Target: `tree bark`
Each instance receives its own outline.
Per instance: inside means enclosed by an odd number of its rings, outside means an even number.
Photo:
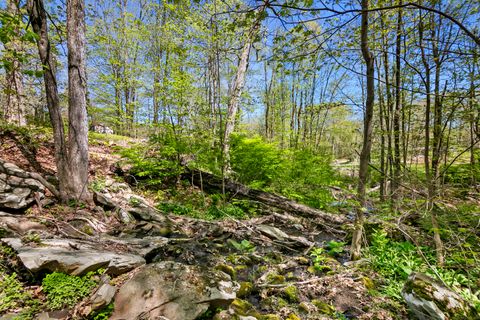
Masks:
[[[86,77],[86,68],[85,5],[84,0],[67,0],[67,35],[68,57],[68,101],[69,109],[68,113],[69,121],[68,144],[68,163],[70,176],[68,180],[68,185],[69,197],[81,201],[91,202],[91,195],[88,190],[88,165],[89,161],[88,148],[88,125],[86,91],[87,84]]]
[[[92,198],[88,190],[88,127],[86,101],[85,47],[84,0],[67,0],[67,35],[68,57],[69,106],[68,115],[69,119],[68,146],[65,137],[62,117],[59,102],[55,63],[52,54],[48,34],[47,17],[43,0],[28,0],[27,8],[33,30],[38,35],[37,46],[44,73],[44,80],[48,107],[54,135],[55,155],[59,185],[59,197],[62,202],[66,202],[70,200],[92,202]]]
[[[399,8],[397,19],[396,34],[395,68],[395,108],[393,116],[394,151],[394,160],[392,186],[392,198],[397,200],[398,196],[398,192],[401,167],[400,152],[400,125],[401,99],[401,56],[400,58],[401,50],[401,31],[402,19],[402,10],[403,9]],[[400,6],[403,2],[400,0],[399,2]]]
[[[367,204],[366,197],[366,185],[368,177],[368,171],[372,142],[373,117],[374,97],[374,58],[369,49],[368,31],[369,27],[368,16],[369,0],[362,0],[361,31],[361,52],[366,65],[366,97],[364,121],[363,136],[363,144],[360,156],[359,175],[359,179],[357,189],[359,205],[356,211],[355,227],[352,238],[351,253],[351,259],[356,260],[360,258],[361,254],[361,244],[363,233],[364,211]]]
[[[51,47],[48,35],[47,17],[44,5],[43,0],[28,0],[27,7],[31,25],[35,33],[38,35],[37,44],[40,60],[42,65],[46,96],[50,119],[52,125],[55,148],[55,158],[57,169],[57,174],[59,182],[59,194],[62,201],[68,201],[68,190],[66,182],[69,178],[67,156],[67,150],[65,140],[64,129],[59,102],[58,89],[56,79],[56,65],[51,51]]]
[[[250,29],[249,29],[239,58],[237,71],[231,89],[231,96],[228,105],[226,121],[223,140],[223,145],[222,150],[223,160],[222,173],[227,176],[231,173],[230,152],[230,137],[234,130],[240,99],[245,83],[246,74],[248,67],[249,58],[251,49],[256,36],[257,36],[261,21],[262,14],[265,9],[265,3],[257,10],[256,14],[258,15]]]
[[[13,39],[9,42],[5,43],[5,50],[7,54],[6,60],[10,62],[9,67],[6,71],[6,102],[4,112],[6,122],[20,126],[24,126],[27,124],[26,117],[25,102],[23,98],[24,92],[22,75],[21,70],[22,64],[15,54],[21,53],[23,50],[21,41],[17,39]],[[19,0],[7,0],[7,12],[12,16],[20,16]],[[15,24],[14,28],[16,34],[20,34],[20,26]]]

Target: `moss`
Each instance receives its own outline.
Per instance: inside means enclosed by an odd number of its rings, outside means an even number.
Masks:
[[[281,320],[281,318],[277,315],[272,314],[268,314],[266,315],[262,315],[257,319],[262,320]]]
[[[267,275],[267,281],[271,284],[280,284],[285,283],[285,277],[282,275],[277,274],[273,273]]]
[[[375,287],[374,282],[368,277],[365,276],[361,278],[362,281],[364,285],[367,290],[373,290]]]
[[[241,282],[240,284],[240,288],[237,293],[237,297],[242,298],[247,296],[250,295],[253,290],[253,284],[250,282]]]
[[[247,269],[249,268],[245,265],[237,265],[239,266],[235,266],[235,270],[238,271],[242,271]]]
[[[332,315],[335,314],[335,308],[331,305],[323,301],[316,299],[315,299],[310,302],[317,308],[320,313],[328,315]]]
[[[303,312],[308,314],[309,313],[311,312],[311,308],[312,309],[310,304],[306,302],[301,302],[298,307],[299,307],[299,310]]]
[[[244,300],[239,299],[235,299],[231,304],[230,307],[235,313],[236,314],[240,316],[253,316],[259,319],[260,315],[256,310],[254,306],[248,302]]]
[[[301,320],[301,318],[295,314],[293,313],[292,313],[285,319],[288,320]]]
[[[224,264],[220,264],[216,266],[215,269],[219,270],[229,275],[233,279],[231,280],[235,280],[237,275],[237,272],[234,267]]]
[[[292,285],[283,289],[283,293],[286,298],[289,302],[294,303],[299,301],[298,295],[298,291],[296,287]]]
[[[308,258],[300,256],[300,257],[295,258],[296,261],[301,265],[308,265],[310,264],[310,260]]]
[[[293,272],[289,272],[286,274],[286,278],[289,282],[290,281],[298,280],[298,279],[294,274]]]

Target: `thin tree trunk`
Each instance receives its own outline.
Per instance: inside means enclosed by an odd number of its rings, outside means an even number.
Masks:
[[[23,50],[21,42],[19,39],[13,39],[4,45],[8,55],[5,59],[10,62],[9,67],[6,71],[6,102],[4,112],[6,122],[21,126],[25,126],[27,124],[26,117],[25,102],[23,98],[24,94],[24,90],[21,69],[22,65],[16,54],[21,53]],[[7,13],[13,16],[19,16],[20,14],[19,0],[7,0]],[[16,34],[20,34],[20,26],[14,26]]]
[[[398,192],[401,167],[400,154],[400,128],[401,96],[401,55],[401,35],[402,15],[402,11],[403,10],[399,9],[397,18],[396,39],[395,66],[395,108],[393,116],[393,123],[394,145],[394,167],[392,183],[392,198],[396,200],[398,197]],[[399,2],[400,6],[403,2],[400,0]]]
[[[245,83],[246,74],[248,67],[250,52],[254,41],[259,29],[261,21],[260,17],[265,9],[265,4],[258,9],[257,14],[258,16],[255,20],[252,26],[248,31],[243,48],[242,49],[235,78],[232,85],[231,92],[231,96],[228,105],[223,142],[222,154],[223,156],[223,164],[222,168],[223,174],[228,176],[231,172],[230,153],[230,138],[232,133],[233,133],[241,96]]]
[[[51,46],[48,35],[47,17],[44,5],[43,0],[28,0],[27,4],[27,8],[32,28],[38,37],[37,42],[37,46],[42,67],[47,101],[47,105],[49,112],[50,120],[52,125],[55,149],[54,150],[57,169],[57,174],[59,183],[60,200],[67,201],[69,197],[66,182],[69,178],[67,156],[67,150],[65,140],[63,122],[59,102],[58,89],[56,79],[56,65],[51,50]]]
[[[355,227],[352,238],[351,253],[351,259],[356,260],[360,258],[361,254],[361,243],[363,234],[364,210],[367,204],[366,197],[366,185],[368,177],[368,168],[372,143],[373,116],[374,98],[374,58],[369,49],[369,42],[368,38],[369,24],[368,20],[369,0],[362,0],[361,3],[362,12],[361,17],[361,47],[362,55],[365,61],[366,69],[366,97],[364,121],[363,136],[363,144],[360,156],[359,174],[359,178],[357,190],[358,194],[359,205],[356,211]]]

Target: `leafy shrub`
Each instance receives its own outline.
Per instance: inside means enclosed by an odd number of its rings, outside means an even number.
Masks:
[[[344,252],[344,248],[346,244],[345,242],[339,242],[332,240],[327,243],[328,253],[333,256],[339,255],[340,254]]]
[[[445,182],[455,185],[459,187],[470,187],[472,182],[472,177],[475,177],[475,181],[480,181],[480,166],[477,164],[472,166],[470,163],[466,163],[464,164],[454,164],[448,167],[445,173]],[[442,168],[441,171],[442,172],[446,169]]]
[[[240,181],[249,185],[255,188],[261,188],[268,185],[278,178],[279,174],[283,173],[281,169],[282,161],[281,153],[275,145],[270,143],[264,142],[260,136],[255,136],[251,138],[241,135],[233,135],[231,141],[231,163],[233,171],[237,173]]]
[[[84,276],[73,276],[58,272],[50,273],[43,279],[42,284],[43,291],[46,293],[47,299],[47,304],[49,308],[54,310],[73,306],[83,298],[89,295],[91,291],[97,284],[95,280],[93,280],[93,273],[89,273]]]
[[[264,142],[260,136],[248,137],[244,135],[234,135],[232,139],[231,156],[232,168],[241,182],[250,186],[272,192],[276,192],[295,200],[317,208],[325,208],[333,199],[328,186],[337,185],[341,182],[330,165],[330,157],[308,149],[298,150],[281,150],[275,144]]]

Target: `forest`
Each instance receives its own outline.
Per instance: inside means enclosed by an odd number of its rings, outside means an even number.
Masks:
[[[450,319],[480,319],[480,2],[471,0],[3,0],[0,9],[0,319],[165,319],[169,320]]]

